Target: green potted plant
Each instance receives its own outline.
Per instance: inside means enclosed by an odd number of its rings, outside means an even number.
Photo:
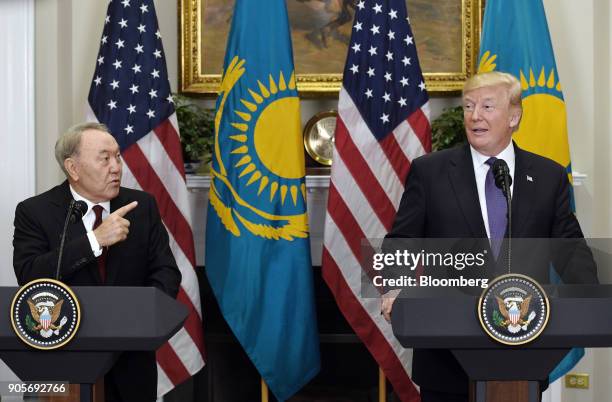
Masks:
[[[186,97],[178,95],[173,95],[180,133],[180,137],[186,173],[204,173],[208,172],[209,164],[212,158],[212,154],[214,145],[214,111],[203,108]]]
[[[456,106],[458,107],[447,108],[435,119],[432,122],[432,149],[435,151],[450,148],[465,143],[466,139],[463,118],[463,111],[462,106]]]

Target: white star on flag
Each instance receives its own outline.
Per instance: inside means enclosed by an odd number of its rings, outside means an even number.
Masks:
[[[191,214],[188,199],[178,125],[169,82],[161,37],[153,0],[107,0],[107,12],[100,17],[104,19],[95,66],[87,99],[87,119],[105,124],[119,144],[124,165],[122,185],[146,191],[155,197],[162,220],[170,238],[170,247],[182,276],[180,291],[176,299],[188,308],[188,318],[173,338],[156,351],[158,378],[157,390],[160,397],[204,367],[203,323],[198,281],[195,270],[196,266]]]
[[[394,335],[389,324],[380,318],[380,302],[374,299],[380,289],[371,288],[371,298],[364,297],[362,278],[370,273],[362,270],[360,250],[371,239],[381,239],[391,229],[404,189],[404,184],[414,158],[431,151],[431,133],[427,92],[419,89],[416,84],[422,81],[422,73],[407,16],[405,0],[355,0],[354,22],[349,48],[358,42],[363,52],[347,51],[342,87],[339,94],[337,125],[335,131],[334,162],[332,169],[329,189],[322,262],[323,276],[338,303],[339,308],[394,387],[397,399],[406,402],[416,402],[420,396],[409,376],[411,359]],[[365,29],[356,29],[357,20]],[[351,2],[347,0],[338,1],[343,4]]]

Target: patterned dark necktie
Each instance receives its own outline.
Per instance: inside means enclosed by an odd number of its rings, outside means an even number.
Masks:
[[[99,272],[102,283],[104,283],[106,279],[106,266],[107,248],[102,246],[102,254],[96,258],[97,260]],[[93,206],[93,210],[95,214],[95,219],[93,229],[94,231],[102,222],[102,217],[103,207],[99,205]]]
[[[492,157],[485,162],[489,166],[489,170],[486,176],[485,185],[485,191],[491,248],[496,260],[499,254],[502,242],[506,231],[507,223],[507,201],[501,189],[496,186],[492,166],[498,158]]]

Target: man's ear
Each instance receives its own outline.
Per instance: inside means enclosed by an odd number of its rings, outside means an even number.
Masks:
[[[78,181],[79,176],[76,162],[73,158],[69,157],[64,160],[64,167],[69,177],[72,181]]]
[[[517,107],[512,112],[510,119],[510,126],[513,130],[514,129],[519,125],[522,115],[522,111],[521,109]]]

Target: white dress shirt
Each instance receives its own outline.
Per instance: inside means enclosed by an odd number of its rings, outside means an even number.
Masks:
[[[110,201],[106,201],[98,204],[95,204],[83,197],[75,191],[70,184],[70,190],[74,199],[77,201],[84,201],[87,205],[87,211],[82,218],[83,224],[87,232],[87,236],[94,256],[97,257],[101,255],[103,251],[98,242],[93,232],[93,226],[95,222],[95,213],[92,208],[96,205],[100,205],[103,209],[102,216],[102,220],[106,219],[110,213]]]
[[[479,200],[483,219],[487,235],[490,239],[490,233],[485,191],[485,183],[487,174],[490,168],[485,162],[491,157],[482,154],[477,151],[470,145],[474,171],[475,175]],[[502,152],[495,156],[498,159],[502,159],[507,163],[512,180],[512,184],[510,190],[510,194],[513,194],[514,175],[515,167],[515,151],[511,140],[507,147]]]

